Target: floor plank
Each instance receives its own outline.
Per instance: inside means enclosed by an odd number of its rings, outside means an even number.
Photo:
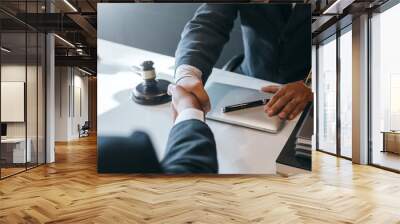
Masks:
[[[313,173],[300,175],[287,178],[269,175],[239,175],[203,176],[159,176],[96,174],[96,137],[90,137],[66,144],[56,144],[56,163],[40,167],[0,181],[0,223],[212,223],[400,223],[400,175],[368,166],[354,165],[348,160],[341,159],[316,151],[313,156]]]

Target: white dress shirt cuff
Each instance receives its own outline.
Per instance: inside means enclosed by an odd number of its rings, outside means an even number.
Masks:
[[[176,118],[174,125],[175,125],[181,122],[188,120],[194,119],[199,120],[203,122],[204,122],[204,112],[200,110],[192,108],[188,108],[179,113],[177,117]]]
[[[178,81],[186,77],[195,77],[201,80],[202,74],[202,72],[197,68],[193,66],[185,64],[179,65],[175,72],[174,79],[175,83],[180,82]]]

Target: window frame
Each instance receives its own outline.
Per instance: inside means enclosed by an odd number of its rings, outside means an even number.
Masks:
[[[25,138],[25,164],[24,169],[7,175],[3,175],[1,165],[0,168],[0,180],[2,180],[38,167],[47,163],[47,92],[47,42],[48,44],[47,36],[47,32],[41,31],[18,19],[8,12],[0,8],[2,12],[9,16],[16,21],[21,23],[23,27],[23,30],[15,31],[25,35],[25,50],[25,88],[24,117],[25,123],[24,127],[25,133],[24,140]],[[36,161],[28,166],[27,158],[28,138],[28,114],[27,104],[28,62],[28,34],[32,34],[36,36],[36,46],[35,50],[36,54],[36,59],[34,63],[36,67],[35,71],[36,79],[36,90],[34,94],[36,98],[36,136],[32,137],[36,139],[37,143],[36,148]],[[38,79],[39,71],[38,69],[39,65],[39,34],[43,34],[40,40],[43,48],[41,51],[44,62],[42,65],[43,66],[41,71],[43,86],[42,85],[43,91],[42,96],[44,97],[42,100],[43,105],[41,105],[44,114],[42,118],[43,126],[43,142],[42,149],[43,155],[41,155],[43,162],[39,162],[39,112],[39,83]],[[2,76],[1,71],[3,59],[0,52],[0,81],[1,83]],[[43,2],[40,0],[31,1],[36,4],[36,11],[39,12],[39,2]],[[9,33],[6,31],[0,31],[0,47],[2,44],[2,38],[3,33]],[[25,5],[25,13],[27,13],[27,1],[22,1]],[[0,145],[0,159],[1,157],[1,143]],[[46,6],[45,13],[48,10]],[[1,104],[0,109],[1,111]]]
[[[341,71],[340,62],[340,37],[346,33],[352,31],[351,27],[352,23],[350,23],[345,25],[345,26],[341,28],[336,30],[336,32],[321,40],[316,44],[316,59],[317,63],[316,74],[317,79],[316,82],[316,89],[317,93],[316,100],[316,115],[317,113],[316,120],[316,150],[324,153],[346,159],[347,160],[352,160],[352,158],[342,155],[341,150],[341,129],[340,106],[341,101],[340,92]],[[319,103],[319,96],[318,92],[320,88],[319,85],[319,76],[320,78],[319,69],[319,52],[318,50],[321,44],[329,42],[331,41],[336,41],[336,101],[336,152],[334,153],[330,152],[319,147],[319,129],[320,131],[319,122],[319,112],[320,108],[318,107]]]

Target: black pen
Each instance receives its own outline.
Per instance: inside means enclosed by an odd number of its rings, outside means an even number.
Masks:
[[[226,106],[222,108],[222,112],[225,113],[239,110],[249,108],[255,107],[259,106],[264,105],[270,100],[268,99],[262,99],[264,100],[260,100],[249,102],[232,105]]]

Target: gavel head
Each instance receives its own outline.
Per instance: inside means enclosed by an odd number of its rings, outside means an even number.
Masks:
[[[154,63],[151,61],[144,61],[141,65],[141,73],[142,77],[145,81],[148,80],[155,80],[156,78],[156,73],[154,67],[153,68]]]
[[[170,82],[166,80],[156,79],[156,74],[154,66],[153,68],[154,63],[151,61],[144,61],[140,66],[140,74],[143,79],[143,82],[139,84],[133,89],[132,94],[132,99],[137,103],[145,105],[153,105],[162,104],[170,101],[171,97],[167,93],[167,89]]]

